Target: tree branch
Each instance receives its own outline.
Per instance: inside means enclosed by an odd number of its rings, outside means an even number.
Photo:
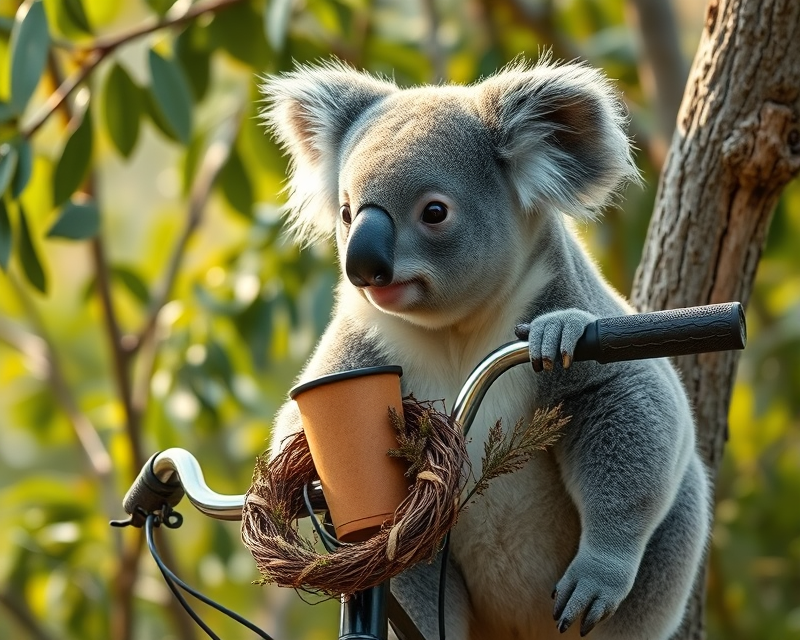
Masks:
[[[0,315],[0,339],[27,357],[33,369],[44,376],[50,385],[57,403],[62,407],[90,464],[93,473],[103,482],[109,477],[112,467],[111,458],[103,442],[94,426],[89,419],[80,409],[65,378],[57,353],[45,329],[42,319],[34,305],[13,277],[8,273],[8,278],[20,301],[27,316],[36,328],[36,334],[27,331]]]
[[[101,61],[118,48],[134,40],[159,30],[182,25],[204,14],[218,12],[245,0],[211,0],[207,2],[191,5],[182,13],[172,16],[168,14],[164,19],[140,26],[116,36],[100,39],[85,47],[75,50],[83,53],[87,56],[78,69],[61,83],[58,88],[48,99],[29,125],[20,131],[23,138],[30,138],[52,115],[81,83],[85,81]]]
[[[190,194],[185,225],[169,259],[165,275],[155,294],[147,320],[136,338],[126,337],[126,346],[129,352],[133,353],[152,335],[155,330],[159,313],[169,300],[190,239],[200,224],[215,181],[227,160],[237,137],[244,111],[240,109],[220,126],[218,136],[209,146],[203,158]]]

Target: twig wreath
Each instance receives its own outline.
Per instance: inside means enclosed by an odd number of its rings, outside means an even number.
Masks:
[[[527,427],[520,419],[509,433],[504,433],[500,420],[493,426],[485,443],[481,475],[463,499],[462,494],[472,474],[461,427],[429,402],[421,402],[410,396],[403,399],[403,416],[390,408],[391,423],[396,432],[399,447],[386,453],[391,456],[405,458],[409,464],[407,475],[412,483],[409,494],[377,534],[363,542],[343,544],[329,554],[319,554],[311,541],[299,535],[297,520],[305,511],[303,487],[318,478],[304,433],[300,431],[288,439],[281,453],[270,462],[267,454],[258,457],[251,487],[247,493],[242,516],[242,538],[255,560],[261,574],[260,584],[270,583],[336,597],[366,589],[386,581],[414,564],[434,559],[444,535],[455,525],[459,514],[475,496],[484,493],[491,479],[521,468],[537,450],[542,450],[555,443],[568,419],[561,416],[560,407],[537,411]]]

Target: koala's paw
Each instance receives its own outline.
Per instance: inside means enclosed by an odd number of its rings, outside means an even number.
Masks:
[[[630,591],[635,578],[636,566],[634,562],[625,562],[609,556],[591,555],[580,550],[553,592],[554,604],[554,615],[559,631],[563,633],[577,620],[581,619],[580,635],[585,636],[600,622],[615,612],[620,604]]]
[[[556,361],[560,361],[564,369],[569,368],[573,360],[575,346],[587,325],[597,318],[591,314],[578,309],[567,309],[548,313],[534,319],[528,324],[518,325],[515,330],[516,335],[523,340],[527,338],[528,342],[531,362],[535,371],[552,370]]]

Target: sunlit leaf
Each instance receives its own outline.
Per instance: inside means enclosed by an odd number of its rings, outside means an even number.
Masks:
[[[25,212],[20,204],[19,211],[19,241],[18,254],[25,275],[30,284],[44,294],[47,287],[46,277],[40,260],[35,248],[28,225]]]
[[[140,119],[142,112],[142,92],[122,66],[115,64],[109,74],[105,89],[104,112],[106,125],[113,143],[124,157],[129,157],[136,144],[138,138]]]
[[[20,140],[15,145],[18,156],[15,173],[12,181],[11,190],[11,194],[13,198],[18,198],[27,186],[31,178],[33,166],[33,155],[30,143],[26,140]]]
[[[87,175],[89,168],[92,152],[93,137],[91,117],[91,111],[87,109],[80,124],[70,137],[65,146],[61,157],[55,169],[53,181],[53,203],[56,207],[64,202],[81,186]]]
[[[96,203],[90,199],[82,201],[71,200],[66,203],[56,221],[47,233],[47,237],[54,237],[75,240],[84,240],[92,238],[98,234],[100,226],[100,214]]]
[[[50,41],[46,16],[41,0],[37,0],[30,4],[23,4],[19,9],[11,38],[11,105],[18,113],[22,113],[38,84],[45,69]]]
[[[284,46],[292,8],[293,0],[271,0],[267,9],[264,13],[264,26],[268,41],[271,47],[276,51],[282,51]]]
[[[0,199],[10,184],[16,170],[18,158],[18,154],[15,148],[10,143],[5,143],[0,146]]]
[[[225,197],[235,210],[248,218],[252,217],[254,200],[253,189],[248,173],[235,146],[231,151],[227,162],[220,173],[219,180],[220,186]]]
[[[0,198],[0,269],[7,270],[13,242],[12,230],[8,212],[4,199]]]
[[[189,85],[180,67],[172,60],[164,58],[151,49],[148,57],[152,83],[152,91],[156,105],[163,116],[168,126],[182,143],[189,144],[192,126],[192,103]]]

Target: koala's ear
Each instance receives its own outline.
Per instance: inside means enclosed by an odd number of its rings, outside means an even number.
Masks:
[[[369,106],[397,89],[396,85],[357,71],[338,61],[314,67],[304,66],[292,72],[267,78],[260,88],[267,104],[261,115],[290,156],[289,213],[290,230],[304,244],[333,235],[338,209],[338,179],[340,147],[346,133],[359,117]]]
[[[515,63],[477,85],[477,102],[480,116],[489,129],[496,153],[523,207],[527,210],[549,205],[578,218],[593,218],[625,181],[638,179],[638,171],[632,159],[629,142],[625,133],[626,113],[623,105],[609,81],[598,71],[582,64],[554,65],[546,58],[535,66]]]

